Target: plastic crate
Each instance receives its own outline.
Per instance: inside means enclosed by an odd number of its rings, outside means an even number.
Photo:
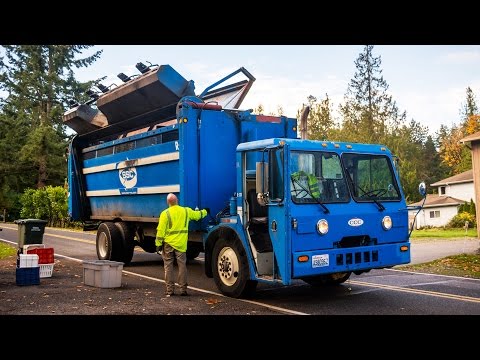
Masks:
[[[52,263],[50,264],[39,264],[39,276],[40,278],[44,278],[51,277],[53,273],[54,264]]]
[[[27,249],[27,254],[37,254],[39,257],[38,264],[50,264],[54,263],[54,249],[52,248],[36,248],[32,249]]]
[[[16,268],[16,284],[21,286],[30,285],[39,285],[40,283],[40,268],[38,267],[31,267],[29,268]]]
[[[86,285],[98,287],[103,288],[110,288],[121,287],[122,273],[124,262],[119,262],[104,260],[95,260],[93,261],[83,261],[84,284]]]
[[[45,248],[45,244],[32,244],[30,245],[24,245],[22,250],[21,248],[20,251],[20,252],[26,254],[31,250],[34,249]]]
[[[39,261],[39,256],[36,254],[20,254],[19,257],[17,265],[18,268],[27,268],[38,267]]]

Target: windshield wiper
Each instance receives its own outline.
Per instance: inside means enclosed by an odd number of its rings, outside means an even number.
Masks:
[[[291,179],[293,183],[295,183],[301,187],[303,191],[304,191],[309,195],[323,208],[323,212],[326,214],[330,213],[329,209],[316,197],[311,193],[310,189],[306,188],[303,184],[293,176],[291,176]]]
[[[372,200],[377,206],[379,210],[379,211],[383,211],[387,209],[377,200],[373,197],[369,195],[376,192],[377,192],[377,195],[375,196],[378,196],[378,191],[372,190],[374,191],[367,191],[363,190],[360,186],[355,183],[354,182],[347,170],[348,177],[350,180],[350,182],[354,188],[355,188],[362,191],[363,193],[362,197],[366,195],[365,199]],[[383,189],[379,189],[379,191],[382,190],[383,192]]]

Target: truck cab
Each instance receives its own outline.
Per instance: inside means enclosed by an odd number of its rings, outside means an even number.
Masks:
[[[346,281],[352,273],[359,274],[377,268],[383,268],[410,262],[410,250],[407,207],[390,151],[385,146],[379,145],[276,138],[243,143],[237,146],[237,191],[233,200],[236,213],[220,218],[218,225],[211,228],[204,247],[212,251],[205,267],[211,266],[210,272],[222,292],[230,296],[243,296],[254,290],[258,282],[273,282],[289,285],[296,279],[300,279],[312,285],[337,284]]]

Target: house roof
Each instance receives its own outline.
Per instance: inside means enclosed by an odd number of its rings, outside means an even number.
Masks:
[[[460,140],[461,143],[469,142],[473,141],[480,140],[480,131],[473,134],[469,135],[466,137]]]
[[[441,180],[430,185],[431,186],[452,185],[450,184],[460,183],[473,182],[473,169],[464,172],[445,179]]]
[[[427,196],[425,202],[423,206],[425,208],[432,207],[455,206],[460,205],[466,203],[466,201],[449,196],[440,196],[436,194],[427,194]],[[410,206],[418,206],[422,205],[423,201],[422,199],[421,201],[411,204],[408,205]]]

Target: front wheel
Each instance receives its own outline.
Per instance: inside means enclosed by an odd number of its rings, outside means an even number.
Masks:
[[[215,283],[218,288],[224,295],[235,298],[244,297],[252,294],[255,290],[258,281],[249,280],[250,274],[248,264],[247,256],[242,245],[238,239],[231,241],[221,238],[214,244],[212,259],[212,270]]]
[[[337,285],[342,283],[349,279],[351,272],[340,272],[338,273],[328,274],[302,278],[302,280],[310,285],[315,287],[329,285]]]

